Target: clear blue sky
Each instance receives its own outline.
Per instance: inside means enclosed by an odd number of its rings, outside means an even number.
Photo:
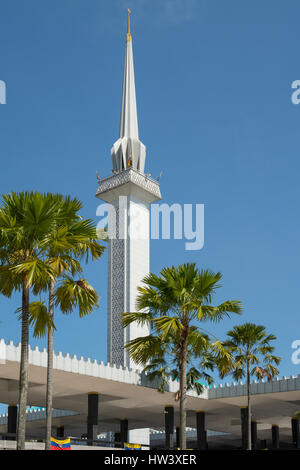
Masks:
[[[300,197],[299,177],[300,107],[291,103],[291,83],[300,77],[300,66],[298,50],[300,4],[295,0],[254,0],[250,2],[234,0],[27,0],[2,0],[0,8],[0,78],[7,84],[7,105],[0,105],[1,193],[30,189],[65,193],[78,197],[84,204],[82,215],[96,219],[96,169],[102,177],[111,174],[110,148],[118,135],[126,25],[126,6],[132,8],[132,27],[140,137],[147,147],[147,170],[155,176],[163,170],[161,187],[164,203],[205,203],[205,245],[201,251],[185,251],[184,241],[151,241],[151,270],[157,272],[164,266],[194,261],[201,267],[223,272],[223,286],[215,301],[239,298],[244,304],[244,316],[209,328],[222,338],[234,324],[249,321],[262,324],[278,337],[277,352],[282,358],[281,375],[299,374],[299,366],[291,364],[291,342],[300,337],[299,320],[299,289],[300,281],[299,248],[300,233],[299,204]],[[87,268],[84,274],[101,295],[101,307],[88,318],[80,320],[74,315],[65,317],[56,311],[55,350],[106,361],[107,255]],[[16,296],[10,300],[0,297],[0,337],[20,342],[20,325],[13,312],[20,304],[21,298]],[[31,345],[45,347],[46,342],[31,339]]]

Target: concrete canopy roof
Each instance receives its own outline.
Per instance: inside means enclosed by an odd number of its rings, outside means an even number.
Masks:
[[[87,415],[88,392],[99,392],[99,431],[119,431],[119,420],[126,417],[129,421],[129,429],[164,427],[164,406],[173,404],[175,411],[175,426],[179,426],[179,404],[173,399],[179,386],[175,383],[169,383],[169,389],[163,394],[156,391],[155,384],[149,382],[145,376],[136,370],[115,367],[87,359],[72,357],[59,353],[54,355],[54,368],[53,379],[54,387],[53,407],[57,410],[67,410],[77,413],[64,416],[60,413],[54,414],[53,425],[63,425],[74,435],[85,432]],[[272,423],[280,425],[280,432],[290,436],[291,418],[300,408],[300,376],[275,380],[269,383],[265,382],[252,383],[251,388],[254,418],[258,424],[258,430],[269,434]],[[187,402],[187,427],[196,427],[196,410],[206,411],[206,429],[230,433],[236,436],[240,436],[240,408],[246,405],[246,386],[239,384],[224,387],[206,388],[199,398],[195,392],[189,392]],[[6,344],[3,338],[0,342],[0,402],[15,405],[18,401],[18,385],[20,357],[20,345],[14,346],[12,342]],[[45,407],[46,385],[47,351],[36,348],[29,353],[29,378],[28,405],[33,406]],[[33,415],[27,426],[28,431],[44,427],[43,423],[37,420],[40,414]],[[0,431],[6,432],[0,418]]]

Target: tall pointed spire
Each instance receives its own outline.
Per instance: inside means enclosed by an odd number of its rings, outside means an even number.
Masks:
[[[120,138],[127,137],[138,139],[138,126],[137,113],[136,98],[135,87],[134,66],[133,62],[132,39],[130,31],[130,11],[128,8],[128,29],[126,37],[126,46],[124,70],[121,113],[120,126]]]
[[[126,44],[123,83],[119,138],[112,147],[111,152],[114,171],[121,171],[131,167],[143,173],[144,172],[146,148],[143,143],[139,141],[137,111],[136,100],[135,83],[133,57],[132,44],[132,38],[130,28],[130,15],[131,11],[128,8],[128,27],[126,37]]]
[[[126,36],[127,42],[132,40],[131,36],[130,27],[130,17],[131,11],[128,7],[127,9],[128,15],[128,23],[127,38]]]

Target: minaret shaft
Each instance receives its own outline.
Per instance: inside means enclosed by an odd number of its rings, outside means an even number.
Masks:
[[[137,337],[149,334],[148,328],[131,324],[124,330],[121,320],[122,313],[136,311],[136,301],[138,289],[145,275],[149,273],[150,267],[150,204],[161,199],[160,189],[158,182],[130,168],[110,177],[100,181],[96,197],[108,203],[108,233],[109,239],[108,264],[108,361],[119,366],[137,368],[124,349],[124,345],[129,341]]]
[[[149,329],[132,324],[124,330],[120,316],[124,312],[131,312],[136,310],[135,302],[138,293],[137,288],[143,278],[149,271],[149,203],[142,201],[131,194],[127,196],[122,196],[111,205],[109,211],[109,230],[113,231],[116,225],[116,237],[111,238],[109,242],[108,303],[108,329],[109,333],[108,350],[108,361],[114,364],[125,367],[137,368],[123,348],[126,343],[135,337],[149,335]]]

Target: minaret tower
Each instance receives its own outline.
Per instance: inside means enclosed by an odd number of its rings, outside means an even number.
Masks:
[[[108,203],[108,229],[109,237],[108,272],[108,361],[119,366],[137,368],[123,348],[128,341],[139,336],[149,335],[148,329],[132,324],[124,329],[121,322],[121,312],[134,312],[136,307],[137,288],[145,275],[149,272],[149,258],[150,204],[161,199],[159,183],[144,173],[146,152],[144,144],[139,140],[135,85],[132,45],[132,38],[130,28],[130,10],[128,10],[128,29],[126,37],[126,44],[119,138],[111,149],[113,175],[99,181],[96,197]]]

